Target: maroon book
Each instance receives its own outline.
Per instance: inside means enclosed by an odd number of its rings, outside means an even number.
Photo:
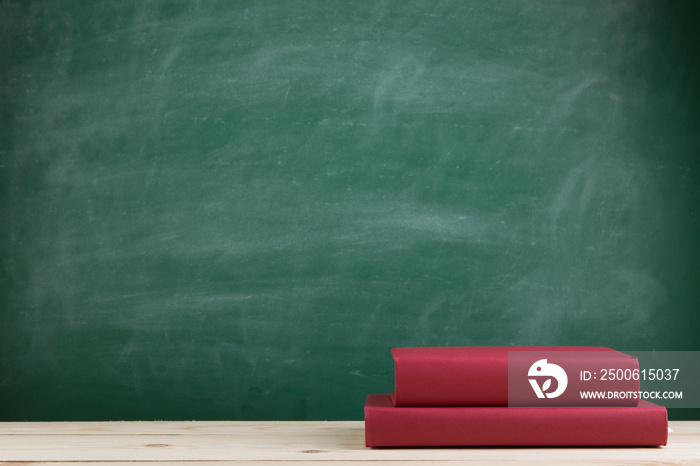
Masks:
[[[367,447],[438,447],[461,446],[666,446],[668,433],[667,413],[665,408],[643,400],[636,407],[554,407],[550,408],[532,407],[515,408],[509,407],[398,407],[394,406],[389,395],[368,395],[365,408],[365,438]]]
[[[605,347],[410,347],[392,349],[395,366],[395,391],[392,395],[394,404],[401,407],[450,406],[636,406],[638,402],[639,382],[639,364],[637,358]]]

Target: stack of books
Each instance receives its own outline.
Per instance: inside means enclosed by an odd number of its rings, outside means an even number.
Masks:
[[[639,366],[636,358],[608,348],[596,347],[415,347],[391,349],[395,365],[395,390],[393,394],[367,396],[365,408],[365,437],[367,447],[503,446],[658,446],[666,444],[668,433],[667,413],[665,408],[639,398]]]

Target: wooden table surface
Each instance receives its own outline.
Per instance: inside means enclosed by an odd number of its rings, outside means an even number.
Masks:
[[[138,463],[159,462],[170,465],[196,462],[200,465],[229,463],[256,466],[310,463],[340,465],[370,464],[374,466],[408,464],[607,464],[700,464],[700,421],[671,421],[668,446],[656,448],[438,448],[416,449],[373,449],[364,447],[364,426],[362,421],[320,422],[197,422],[88,422],[66,423],[0,423],[0,462],[63,463],[78,463],[82,466],[98,463],[107,463],[111,466],[127,465],[134,466]]]

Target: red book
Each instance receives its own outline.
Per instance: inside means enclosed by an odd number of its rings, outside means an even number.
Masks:
[[[469,446],[655,446],[666,445],[668,432],[667,412],[665,408],[643,400],[635,407],[554,407],[550,408],[532,407],[517,408],[505,407],[395,407],[389,395],[368,395],[365,408],[365,438],[367,447],[428,447]]]
[[[391,349],[395,365],[395,392],[391,395],[395,405],[403,407],[450,406],[549,406],[636,406],[638,401],[639,381],[639,364],[637,358],[605,347],[411,347]],[[603,392],[605,397],[583,398],[581,392]]]

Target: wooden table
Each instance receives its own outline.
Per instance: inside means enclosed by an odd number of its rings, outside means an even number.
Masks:
[[[360,421],[338,422],[90,422],[68,423],[0,423],[0,462],[65,463],[78,463],[82,466],[109,462],[109,466],[129,465],[155,461],[170,465],[196,462],[200,465],[230,463],[256,466],[313,463],[335,465],[356,465],[364,463],[373,465],[426,464],[602,464],[700,464],[700,421],[671,421],[668,446],[655,448],[491,448],[370,449],[364,446],[364,424]]]

